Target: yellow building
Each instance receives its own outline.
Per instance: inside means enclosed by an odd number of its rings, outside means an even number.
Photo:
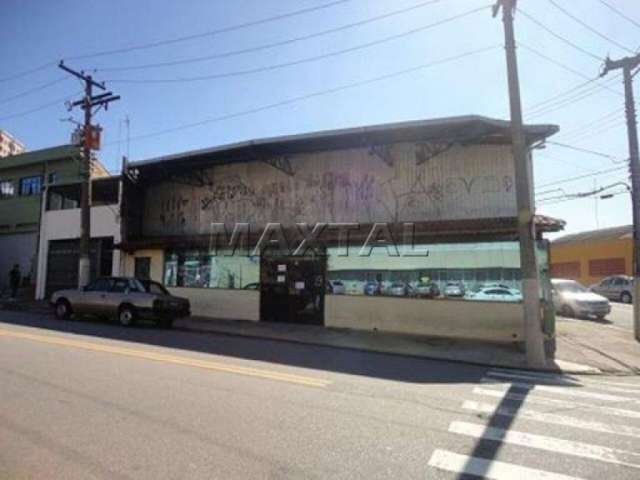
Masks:
[[[628,225],[579,233],[565,236],[552,241],[550,249],[550,270],[553,278],[567,278],[574,279],[587,286],[597,282],[606,276],[622,274],[632,276],[633,240],[632,226]]]

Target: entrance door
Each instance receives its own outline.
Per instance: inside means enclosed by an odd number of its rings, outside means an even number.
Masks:
[[[261,256],[260,285],[260,321],[282,322],[324,325],[324,299],[326,280],[326,256],[312,255],[301,257],[288,256],[284,257],[266,256]]]

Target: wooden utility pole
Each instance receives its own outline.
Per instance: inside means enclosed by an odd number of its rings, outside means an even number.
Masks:
[[[98,148],[95,142],[96,130],[92,123],[93,108],[101,106],[108,108],[108,104],[121,98],[109,92],[94,96],[93,87],[106,90],[105,84],[94,81],[91,75],[85,75],[82,71],[78,72],[68,67],[61,61],[58,67],[84,81],[84,99],[70,103],[69,109],[79,105],[84,111],[84,121],[82,135],[83,152],[81,166],[81,195],[80,199],[81,219],[79,250],[78,281],[78,287],[84,287],[90,282],[90,242],[91,220],[90,216],[91,198],[91,151]]]
[[[618,69],[623,69],[623,80],[625,92],[625,108],[627,124],[631,189],[634,241],[633,269],[634,289],[632,296],[633,303],[634,335],[636,340],[640,342],[640,165],[636,113],[635,108],[633,86],[633,75],[632,70],[640,66],[640,54],[630,57],[625,57],[619,60],[613,61],[609,58],[606,59],[601,76],[605,76],[608,72]]]
[[[502,7],[510,106],[512,147],[514,160],[518,226],[522,283],[524,324],[525,343],[527,364],[530,367],[543,367],[546,363],[540,308],[540,298],[539,276],[536,258],[536,239],[533,206],[532,183],[529,161],[529,154],[524,133],[517,62],[513,15],[516,7],[516,0],[498,0],[493,8],[493,17]]]

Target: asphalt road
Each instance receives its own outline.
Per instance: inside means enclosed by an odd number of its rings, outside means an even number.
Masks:
[[[61,322],[42,316],[0,312],[0,479],[98,479],[377,478],[455,479],[470,474],[500,479],[543,478],[552,480],[617,478],[630,480],[640,478],[640,380],[636,377],[572,377],[483,368],[459,364],[231,336],[140,328],[126,329],[102,323]]]

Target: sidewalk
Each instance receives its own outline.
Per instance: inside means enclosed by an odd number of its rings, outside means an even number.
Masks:
[[[267,339],[340,348],[345,348],[460,362],[485,366],[513,368],[526,368],[524,353],[513,344],[451,339],[322,327],[318,326],[254,322],[250,321],[191,317],[175,321],[175,327],[179,329]],[[555,360],[550,362],[545,371],[581,374],[591,374],[604,373],[622,375],[640,374],[640,344],[633,339],[632,332],[586,320],[559,320],[556,324],[557,351]],[[24,311],[41,315],[51,315],[51,310],[47,303],[42,301],[14,301],[0,300],[0,321],[2,310]]]
[[[526,368],[525,355],[514,345],[510,344],[460,340],[378,332],[370,332],[305,325],[259,323],[245,320],[227,320],[196,317],[177,320],[174,327],[188,330],[210,332],[299,343],[386,353],[460,362],[477,365],[512,368]],[[551,361],[544,371],[580,374],[596,374],[601,372],[597,366],[590,363],[591,358],[580,357],[583,362],[575,362],[576,355]],[[614,370],[618,373],[633,373],[629,371]]]
[[[564,319],[556,322],[557,351],[556,357],[562,359],[568,359],[573,362],[590,365],[606,373],[619,374],[640,374],[640,343],[634,340],[633,331],[605,325],[593,321],[570,319]]]

